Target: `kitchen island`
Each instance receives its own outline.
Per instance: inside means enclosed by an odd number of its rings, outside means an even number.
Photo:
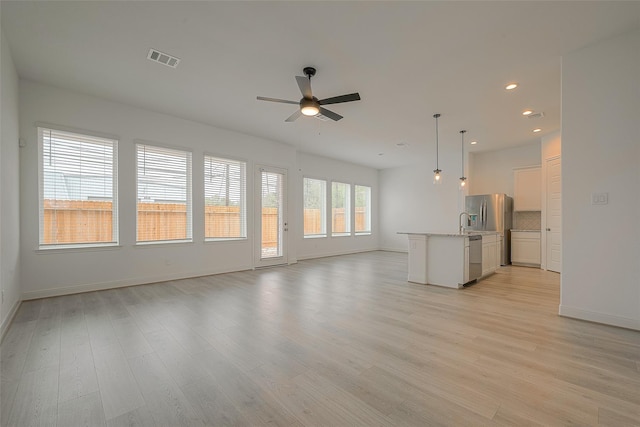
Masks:
[[[408,281],[416,283],[434,285],[453,288],[461,288],[468,283],[491,274],[499,267],[500,249],[498,242],[498,232],[488,231],[464,233],[401,232],[397,234],[407,234],[409,242]],[[477,259],[479,255],[470,250],[470,236],[478,236],[482,236],[481,259]],[[481,272],[474,277],[470,277],[469,264],[481,263]]]

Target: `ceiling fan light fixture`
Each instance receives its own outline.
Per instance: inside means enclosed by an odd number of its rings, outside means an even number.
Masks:
[[[319,109],[317,107],[313,106],[305,106],[301,108],[301,113],[306,116],[314,116],[318,114],[319,113]]]
[[[308,116],[313,116],[317,115],[320,111],[318,106],[317,105],[315,100],[311,99],[305,99],[301,100],[300,105],[301,109],[300,110],[303,115]]]
[[[258,96],[257,100],[289,104],[294,104],[299,105],[299,109],[286,119],[285,122],[293,122],[303,115],[316,118],[324,121],[328,120],[339,121],[344,117],[328,109],[323,106],[362,100],[358,92],[327,98],[319,99],[313,96],[311,88],[311,78],[317,73],[314,67],[306,67],[302,70],[307,77],[299,76],[294,76],[303,97],[299,102],[282,99]]]

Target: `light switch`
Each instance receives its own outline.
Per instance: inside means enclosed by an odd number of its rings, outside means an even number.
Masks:
[[[592,193],[591,198],[591,204],[594,205],[604,205],[608,204],[608,193],[604,192],[606,193]]]

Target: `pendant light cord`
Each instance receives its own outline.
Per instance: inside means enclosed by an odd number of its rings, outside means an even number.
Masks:
[[[436,142],[437,160],[437,164],[436,168],[439,169],[439,141],[438,124],[438,120],[436,116]]]
[[[461,177],[464,178],[464,133],[466,133],[466,130],[462,130],[460,131],[461,135],[461,149],[462,163],[461,168],[462,166],[462,172]]]

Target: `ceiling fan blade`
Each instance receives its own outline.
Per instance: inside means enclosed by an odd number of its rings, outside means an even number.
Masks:
[[[292,122],[294,121],[302,115],[301,111],[299,110],[298,110],[295,112],[284,121],[287,122]]]
[[[299,103],[300,102],[273,98],[264,97],[258,96],[257,99],[258,100],[274,102],[290,104],[298,105]]]
[[[311,89],[310,81],[309,77],[297,76],[295,77],[301,92],[304,97],[307,98],[311,99],[313,97]]]
[[[350,94],[344,95],[328,98],[318,101],[319,105],[325,105],[349,102],[361,100],[359,93],[354,93]]]
[[[327,109],[321,107],[320,110],[320,114],[331,119],[335,121],[337,121],[343,118],[344,117],[334,112]]]

